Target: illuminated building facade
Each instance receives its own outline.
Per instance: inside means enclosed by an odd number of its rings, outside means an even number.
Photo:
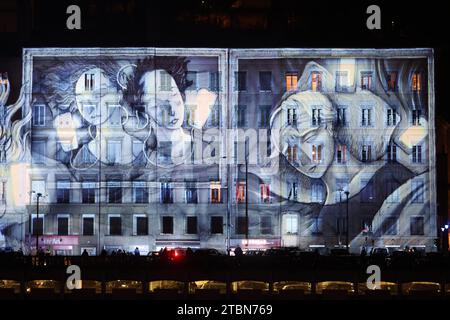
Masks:
[[[433,64],[432,51],[427,49],[372,50],[298,49],[178,49],[125,48],[121,49],[24,49],[23,92],[16,108],[21,110],[22,119],[5,121],[11,143],[6,143],[3,170],[4,190],[8,190],[2,227],[7,240],[13,246],[33,247],[38,233],[40,245],[63,254],[79,254],[85,249],[93,254],[101,250],[123,249],[131,251],[138,246],[143,253],[165,247],[213,247],[223,250],[238,245],[252,249],[263,249],[275,246],[298,246],[304,249],[329,248],[349,244],[351,251],[358,252],[362,246],[422,247],[431,252],[436,234],[436,211]],[[36,193],[41,193],[38,220]]]

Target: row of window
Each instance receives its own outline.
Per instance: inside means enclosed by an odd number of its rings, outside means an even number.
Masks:
[[[350,84],[349,71],[336,71],[335,76],[335,90],[338,92],[348,92]],[[259,91],[272,91],[272,85],[273,77],[271,71],[259,71]],[[312,71],[309,77],[308,89],[315,91],[322,91],[323,89],[322,82],[323,74],[319,71]],[[373,90],[373,82],[374,72],[370,71],[361,71],[360,74],[359,88],[363,90]],[[234,91],[247,91],[247,71],[236,71],[235,76]],[[286,72],[284,76],[286,91],[296,91],[299,78],[299,74],[296,72]],[[398,87],[398,71],[389,71],[386,79],[385,88],[389,91],[397,91]],[[423,83],[422,74],[419,72],[414,72],[411,78],[411,89],[414,93],[422,90]]]
[[[132,189],[133,203],[149,203],[149,190],[145,181],[134,181]],[[107,182],[107,201],[110,203],[122,203],[122,189],[121,182],[118,180]],[[90,181],[83,181],[81,191],[82,199],[82,203],[96,203],[96,197],[97,183],[94,180]],[[365,203],[376,201],[376,195],[373,181],[361,179],[361,183],[360,202]],[[60,180],[56,182],[56,203],[70,203],[70,180]],[[425,198],[424,180],[420,179],[415,179],[411,181],[412,203],[423,203]],[[172,182],[160,182],[160,203],[174,203],[174,190]],[[394,181],[386,181],[384,186],[388,196],[387,203],[399,203],[400,197],[398,190],[400,184]],[[325,189],[322,183],[318,182],[313,182],[310,191],[310,198],[311,202],[322,203],[325,199]],[[198,189],[195,182],[187,182],[184,189],[185,195],[185,202],[189,204],[194,204],[198,203]],[[222,203],[222,193],[220,181],[211,181],[209,189],[209,203]],[[286,192],[288,200],[298,201],[300,193],[300,184],[295,180],[287,182],[287,187]],[[237,181],[235,191],[235,202],[240,203],[245,203],[246,199],[246,181]],[[260,183],[259,196],[260,203],[272,203],[272,198],[269,183]],[[45,194],[46,187],[45,180],[32,180],[32,190]],[[348,190],[348,180],[344,179],[336,179],[336,184],[337,190]],[[344,201],[342,193],[336,192],[335,197],[336,202]]]
[[[149,235],[149,223],[148,216],[144,214],[133,215],[133,235],[138,236],[144,236]],[[108,235],[115,236],[123,236],[123,231],[122,218],[120,214],[108,215]],[[288,214],[284,216],[284,222],[283,233],[287,235],[295,235],[299,233],[299,224],[297,215]],[[82,216],[81,229],[81,234],[85,236],[92,236],[96,234],[95,225],[95,215],[88,214]],[[381,226],[381,233],[384,235],[398,235],[398,217],[386,217]],[[425,234],[424,230],[425,224],[424,217],[418,216],[410,217],[410,235],[416,235],[420,236]],[[57,216],[57,221],[56,230],[58,235],[70,235],[70,216],[65,214]],[[222,216],[210,216],[209,234],[224,234],[224,221]],[[269,235],[273,234],[272,216],[260,216],[258,225],[260,235]],[[160,222],[160,234],[174,234],[174,216],[162,216]],[[185,219],[185,234],[198,234],[198,220],[197,216],[187,216]],[[235,220],[234,232],[238,235],[243,235],[247,233],[247,218],[239,215]],[[42,215],[38,218],[33,215],[32,231],[34,235],[42,235],[44,228],[44,218]],[[345,235],[348,231],[348,227],[346,218],[336,218],[336,223],[333,229],[337,235]],[[323,218],[313,218],[311,230],[311,235],[319,235],[323,233]],[[362,219],[360,227],[363,234],[372,233],[372,222],[367,219]]]
[[[99,78],[100,74],[90,73],[84,73],[84,91],[89,92],[94,91],[96,84],[99,83]],[[160,83],[159,91],[172,91],[172,78],[168,72],[164,71],[160,71],[159,75]],[[220,91],[220,72],[209,72],[209,89],[213,91]],[[186,76],[187,82],[191,84],[185,90],[198,90],[198,71],[187,71]]]
[[[144,236],[149,234],[149,219],[147,215],[143,214],[137,214],[133,216],[133,235]],[[112,236],[123,235],[123,229],[122,218],[120,214],[110,214],[108,217],[107,234]],[[81,234],[85,236],[92,236],[96,233],[95,228],[95,216],[91,214],[82,215],[81,228]],[[70,216],[66,214],[57,215],[56,231],[58,235],[70,235]],[[209,234],[223,234],[224,230],[224,221],[222,216],[210,216]],[[160,234],[174,234],[174,216],[161,216],[160,225]],[[187,216],[185,219],[185,234],[198,234],[198,216]],[[272,216],[261,216],[259,225],[261,234],[272,234]],[[32,231],[34,235],[38,234],[42,236],[44,228],[44,216],[40,215],[38,219],[35,215],[33,216]],[[236,217],[235,223],[235,234],[245,234],[247,229],[246,217]]]
[[[381,226],[381,231],[382,235],[398,235],[398,217],[385,217]],[[284,216],[284,233],[294,235],[299,233],[299,227],[298,216],[289,214]],[[410,227],[409,229],[410,235],[416,235],[420,236],[425,234],[424,230],[425,224],[424,217],[419,216],[410,217]],[[335,226],[332,227],[337,235],[346,235],[348,228],[346,218],[336,218]],[[312,219],[311,234],[315,234],[319,235],[323,233],[323,219],[317,217]],[[373,232],[371,219],[362,219],[359,231],[365,234]]]

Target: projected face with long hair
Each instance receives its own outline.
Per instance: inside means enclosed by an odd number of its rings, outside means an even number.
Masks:
[[[315,92],[306,91],[292,94],[282,101],[279,108],[275,111],[271,118],[272,142],[279,148],[279,152],[287,159],[290,164],[303,174],[312,178],[321,178],[333,161],[334,151],[333,126],[334,116],[334,110],[329,100],[322,94]]]

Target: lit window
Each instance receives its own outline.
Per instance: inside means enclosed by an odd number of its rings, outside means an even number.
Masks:
[[[321,163],[322,161],[322,145],[312,145],[312,162],[315,163]]]
[[[322,77],[321,73],[317,72],[312,72],[311,75],[311,90],[315,92],[317,91],[321,91],[322,89]]]
[[[286,73],[286,77],[285,75],[286,81],[286,90],[289,91],[293,91],[297,89],[298,78],[298,74],[296,73]]]
[[[261,198],[260,196],[261,203],[269,203],[270,201],[270,186],[267,184],[261,184],[260,187],[260,192]]]
[[[246,185],[245,181],[238,181],[236,185],[236,201],[239,203],[243,203],[246,201],[245,198]]]
[[[392,71],[387,74],[387,80],[388,90],[391,91],[396,91],[397,89],[397,72]]]
[[[289,162],[293,163],[297,162],[297,146],[295,145],[288,145],[287,150],[287,158]]]
[[[346,145],[339,144],[337,145],[336,154],[336,161],[341,164],[346,162]]]
[[[421,89],[421,82],[422,80],[421,73],[415,72],[412,76],[412,90],[415,91],[420,91]]]
[[[361,89],[364,90],[370,90],[372,86],[372,72],[368,71],[364,71],[366,72],[361,72]]]
[[[210,184],[210,197],[211,203],[221,203],[221,188],[220,181],[211,181]]]

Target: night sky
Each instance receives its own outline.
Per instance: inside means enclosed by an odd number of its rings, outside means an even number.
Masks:
[[[449,102],[449,91],[446,87],[445,77],[450,73],[449,58],[448,13],[445,1],[428,1],[420,5],[410,1],[310,1],[288,0],[191,0],[179,1],[113,0],[98,1],[90,0],[1,0],[0,13],[17,16],[15,22],[7,27],[17,32],[0,32],[2,43],[0,70],[8,73],[15,87],[21,81],[21,51],[23,47],[43,47],[52,46],[75,47],[89,47],[94,46],[113,47],[128,46],[240,48],[289,47],[306,48],[311,47],[334,48],[376,48],[431,47],[435,49],[436,63],[436,107],[438,116],[450,121]],[[78,4],[82,11],[82,30],[70,31],[66,29],[66,7],[72,4]],[[382,30],[368,30],[366,26],[366,7],[375,3],[381,7]],[[9,102],[15,99],[18,90],[14,90]]]

